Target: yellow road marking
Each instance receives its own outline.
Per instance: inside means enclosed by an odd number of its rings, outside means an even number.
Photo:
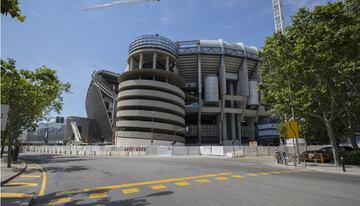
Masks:
[[[251,176],[258,176],[258,174],[254,173],[248,173],[244,175]]]
[[[46,184],[47,176],[46,178],[46,173],[41,166],[37,165],[35,166],[39,167],[37,168],[41,170],[43,178],[42,181],[41,188],[39,192],[39,196],[44,196],[45,194]]]
[[[32,194],[20,193],[0,193],[0,198],[23,198],[30,197],[34,196]]]
[[[20,177],[25,178],[40,178],[40,175],[20,175]]]
[[[63,204],[67,203],[71,201],[71,198],[67,197],[63,197],[65,198],[60,198],[51,200],[48,204],[49,205],[54,205]]]
[[[264,175],[269,175],[271,173],[265,172],[260,172],[257,174]]]
[[[217,173],[215,174],[209,174],[205,175],[191,176],[176,178],[167,179],[148,181],[144,182],[140,182],[124,184],[108,186],[99,187],[95,188],[88,188],[81,190],[84,192],[96,191],[101,190],[105,190],[121,188],[132,187],[147,185],[150,185],[164,183],[180,181],[187,180],[198,179],[203,178],[221,176],[230,175],[233,173]]]
[[[150,187],[150,188],[156,190],[164,189],[168,188],[164,185],[153,185],[151,186]]]
[[[230,178],[224,177],[217,177],[214,179],[221,180],[228,180]]]
[[[234,175],[230,177],[237,178],[243,178],[245,176],[238,175]]]
[[[128,189],[123,189],[122,192],[124,194],[128,194],[133,193],[140,192],[139,189],[135,188],[130,188]]]
[[[178,186],[187,186],[191,184],[187,182],[186,182],[175,182],[174,184]]]
[[[273,171],[270,173],[275,174],[280,174],[282,172],[278,171]]]
[[[108,196],[107,193],[103,192],[105,193],[94,193],[89,195],[90,200],[91,199],[104,198]]]
[[[212,182],[210,180],[206,179],[199,179],[195,180],[196,182],[201,183],[207,183]]]
[[[5,185],[10,186],[17,186],[32,187],[37,187],[38,185],[38,183],[24,182],[11,182],[13,183],[8,183]]]

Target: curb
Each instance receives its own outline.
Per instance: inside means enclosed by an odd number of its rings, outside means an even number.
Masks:
[[[25,166],[18,172],[14,175],[6,179],[1,181],[1,186],[2,186],[8,182],[15,178],[26,170],[27,166],[27,164],[28,163],[24,162]]]

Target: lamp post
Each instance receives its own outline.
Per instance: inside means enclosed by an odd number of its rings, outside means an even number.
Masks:
[[[303,131],[304,137],[305,153],[307,150],[307,144],[305,130],[305,121],[306,123],[305,118],[301,118],[300,121],[303,122],[303,129],[302,127]],[[304,154],[304,162],[305,168],[307,166],[306,163],[306,159]]]

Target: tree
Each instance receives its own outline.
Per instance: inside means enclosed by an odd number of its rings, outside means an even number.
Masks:
[[[22,22],[25,20],[26,16],[21,15],[21,9],[19,8],[19,4],[18,0],[1,0],[1,14],[6,15],[11,14],[9,15],[13,18],[15,18]]]
[[[56,77],[56,71],[45,66],[35,69],[35,71],[23,70],[17,70],[13,59],[9,59],[6,61],[1,59],[1,104],[8,104],[10,108],[6,130],[3,137],[8,140],[8,167],[11,167],[11,147],[14,140],[20,135],[22,131],[35,128],[37,123],[47,118],[52,110],[53,111],[60,112],[62,108],[63,102],[61,95],[64,92],[69,92],[70,87],[70,83],[63,83]]]
[[[338,144],[343,137],[350,136],[353,147],[358,148],[353,138],[355,131],[359,131],[360,119],[360,110],[359,106],[360,96],[360,18],[358,0],[349,0],[330,3],[323,6],[318,6],[311,10],[304,8],[299,9],[296,15],[292,17],[292,24],[286,30],[284,34],[276,33],[266,39],[261,55],[266,66],[262,73],[262,82],[260,87],[264,92],[264,98],[265,102],[273,104],[272,112],[278,115],[290,114],[290,107],[295,108],[296,117],[301,117],[310,122],[321,122],[332,145],[335,164],[339,166]],[[288,97],[291,92],[292,100]]]

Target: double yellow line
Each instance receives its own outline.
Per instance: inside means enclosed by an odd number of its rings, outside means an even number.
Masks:
[[[43,176],[42,181],[41,188],[39,192],[39,195],[37,196],[43,196],[45,195],[46,183],[47,179],[47,175],[43,168],[40,166],[36,164],[34,164],[42,173],[42,178]]]

